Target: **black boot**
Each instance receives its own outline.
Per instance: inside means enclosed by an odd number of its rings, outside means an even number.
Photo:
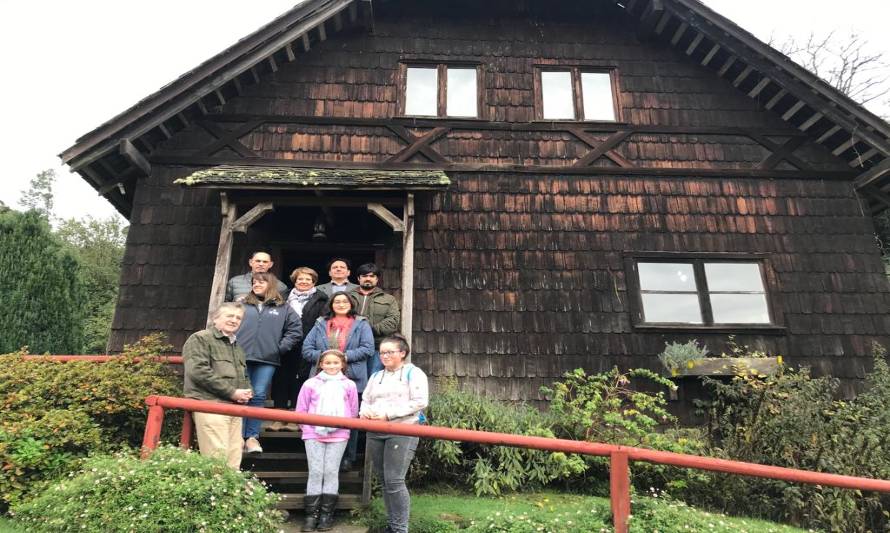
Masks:
[[[319,517],[320,504],[322,496],[320,495],[306,495],[304,498],[304,510],[305,514],[304,523],[301,529],[302,532],[308,532],[315,531]]]
[[[317,526],[317,531],[327,531],[333,529],[333,518],[339,496],[335,494],[324,494],[321,496],[320,515]]]

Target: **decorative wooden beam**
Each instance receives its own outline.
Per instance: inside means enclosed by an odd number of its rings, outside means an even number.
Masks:
[[[720,50],[721,48],[719,44],[714,44],[708,53],[703,58],[700,63],[703,66],[707,66]]]
[[[203,98],[197,100],[196,104],[201,114],[206,116],[208,114],[208,110],[205,103],[203,102]]]
[[[792,117],[806,105],[803,101],[799,101],[793,105],[782,115],[782,119],[786,121],[790,120]]]
[[[865,162],[871,158],[879,153],[880,151],[873,147],[861,154],[857,154],[857,157],[853,160],[848,165],[854,168],[863,166]]]
[[[243,88],[239,78],[237,76],[232,79],[232,85],[235,89],[236,92],[239,97],[243,94]]]
[[[691,42],[685,51],[685,55],[691,56],[697,48],[702,41],[704,37],[704,35],[700,33],[697,33],[695,38]]]
[[[157,125],[159,130],[166,139],[170,139],[173,135],[163,122]]]
[[[321,21],[317,27],[317,29],[319,37],[319,42],[323,42],[327,39],[327,35],[324,21]]]
[[[237,209],[234,203],[229,202],[225,192],[220,192],[222,216],[220,234],[211,290],[208,306],[207,325],[211,325],[211,317],[213,312],[225,299],[226,286],[229,278],[229,266],[231,261],[233,242],[233,226],[237,213]]]
[[[103,196],[115,189],[119,189],[122,188],[122,181],[118,179],[113,179],[108,182],[99,188],[97,191],[100,196]],[[123,190],[121,193],[124,194]]]
[[[618,164],[623,167],[633,167],[634,165],[618,154],[612,152],[615,147],[634,133],[632,130],[622,130],[613,134],[574,163],[573,167],[585,167],[589,166],[598,159],[604,156],[608,157]],[[572,133],[585,143],[590,144],[587,139],[583,137],[576,131],[572,129]],[[618,155],[617,161],[613,156]]]
[[[119,147],[119,153],[128,163],[142,172],[144,176],[151,176],[151,166],[150,164],[143,155],[133,144],[129,139],[125,138],[120,140]]]
[[[801,170],[811,170],[811,168],[807,163],[793,155],[793,152],[805,143],[806,139],[802,137],[793,137],[789,139],[781,146],[763,136],[752,134],[751,138],[762,145],[773,153],[763,160],[757,167],[761,169],[775,169],[781,161],[785,160],[792,164]]]
[[[255,85],[260,83],[260,78],[256,65],[252,66],[251,66],[249,70],[253,79]]]
[[[676,46],[677,44],[682,38],[688,28],[688,24],[682,21],[676,30],[670,42],[672,45]]]
[[[659,35],[662,34],[667,25],[671,19],[671,15],[668,11],[664,11],[664,12],[655,27],[655,33]]]
[[[340,12],[337,12],[334,16],[333,18],[334,22],[334,32],[338,32],[342,30],[343,24]]]
[[[274,73],[278,71],[278,66],[273,54],[268,57],[268,61],[271,71]]]
[[[834,125],[826,131],[818,138],[817,137],[816,143],[822,144],[842,129],[839,125]]]
[[[404,230],[403,234],[401,294],[402,298],[401,313],[401,332],[411,346],[412,342],[413,322],[414,260],[414,238],[415,206],[413,193],[407,193],[405,201],[403,218]]]
[[[274,204],[270,202],[264,202],[258,204],[236,220],[231,227],[232,231],[242,233],[246,233],[250,227],[267,213],[274,211]]]
[[[850,137],[841,144],[831,151],[833,155],[838,156],[853,146],[859,140],[855,136],[851,134]]]
[[[872,185],[878,180],[890,174],[890,158],[887,158],[861,174],[854,180],[854,185],[858,190]]]
[[[226,99],[222,93],[219,89],[215,89],[214,93],[218,100],[221,106],[226,104]]]
[[[734,80],[732,84],[735,87],[739,87],[747,78],[754,70],[754,69],[751,65],[747,65],[742,71]]]
[[[288,43],[285,47],[285,52],[289,62],[293,62],[294,61],[296,57],[291,43]]]
[[[311,45],[310,38],[308,32],[303,34],[301,38],[303,47],[305,52],[307,52],[311,49]]]
[[[786,89],[782,88],[766,103],[764,107],[769,110],[770,110],[778,104],[781,99],[785,97],[788,93]]]
[[[388,124],[388,129],[394,133],[405,142],[409,145],[401,151],[386,160],[388,162],[405,162],[417,153],[421,153],[431,161],[442,163],[448,161],[428,145],[432,143],[449,132],[451,128],[445,127],[437,127],[420,137],[415,136],[403,126]]]
[[[718,76],[722,77],[726,74],[736,61],[737,57],[733,55],[730,55],[721,67],[717,72]]]
[[[806,131],[820,120],[824,116],[821,112],[817,112],[804,122],[798,127],[799,130],[804,132]]]
[[[653,33],[658,22],[665,14],[663,0],[652,0],[645,8],[641,17],[641,21],[638,27],[637,33],[641,36],[647,36]]]
[[[396,232],[405,232],[405,225],[403,220],[398,217],[380,203],[368,203],[367,206],[368,211],[372,213],[389,226]]]
[[[748,97],[754,98],[758,96],[772,81],[767,77],[763,77],[748,93]]]
[[[198,123],[213,136],[217,137],[217,141],[202,149],[200,149],[193,155],[212,155],[223,148],[228,147],[243,157],[249,158],[258,157],[258,154],[251,150],[241,143],[239,139],[252,131],[264,123],[264,120],[254,120],[246,123],[232,131],[227,131],[220,128],[216,123],[207,120],[203,120]]]

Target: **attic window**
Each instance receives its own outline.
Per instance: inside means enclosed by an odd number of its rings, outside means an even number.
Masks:
[[[539,69],[539,102],[538,119],[550,120],[617,121],[618,116],[616,103],[613,70],[589,70],[578,67],[566,68],[548,68]]]
[[[405,65],[404,81],[404,115],[411,116],[449,117],[464,118],[477,118],[479,106],[478,79],[478,67],[473,65],[455,65],[437,64],[435,65]]]
[[[635,271],[638,289],[640,325],[743,326],[772,324],[762,262],[758,261],[738,261],[714,260],[705,258],[682,260],[673,257],[662,260],[637,260]]]

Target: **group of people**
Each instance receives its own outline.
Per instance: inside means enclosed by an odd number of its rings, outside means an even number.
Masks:
[[[273,262],[269,253],[256,251],[249,260],[250,272],[232,278],[227,285],[226,302],[214,311],[210,328],[193,334],[183,346],[186,397],[264,407],[270,392],[276,407],[329,416],[354,417],[411,424],[419,423],[428,401],[427,375],[407,361],[411,348],[399,333],[400,313],[396,299],[379,288],[380,270],[371,262],[357,268],[358,285],[349,281],[350,267],[346,259],[336,258],[329,263],[330,282],[317,286],[318,274],[308,266],[295,269],[290,276],[294,288],[290,290],[270,272]],[[338,497],[339,471],[351,468],[357,456],[359,432],[322,426],[300,425],[309,466],[303,531],[331,530]],[[418,443],[418,438],[369,432],[366,446],[376,473],[383,482],[390,532],[406,532],[410,502],[404,479]],[[225,457],[230,467],[240,468],[242,453],[262,453],[259,437],[262,421],[195,412],[194,418],[200,453]],[[275,423],[266,429],[289,430],[299,428]]]

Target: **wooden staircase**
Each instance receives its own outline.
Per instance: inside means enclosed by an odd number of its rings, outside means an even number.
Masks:
[[[298,510],[303,508],[303,502],[308,474],[308,466],[300,431],[267,431],[265,422],[260,435],[260,441],[264,451],[259,454],[243,454],[241,469],[252,471],[257,478],[265,482],[273,492],[279,493],[283,497],[276,507],[287,510]],[[369,479],[369,469],[365,464],[365,455],[359,452],[353,470],[340,473],[338,509],[345,510],[355,509],[367,504],[370,486],[365,484]]]

